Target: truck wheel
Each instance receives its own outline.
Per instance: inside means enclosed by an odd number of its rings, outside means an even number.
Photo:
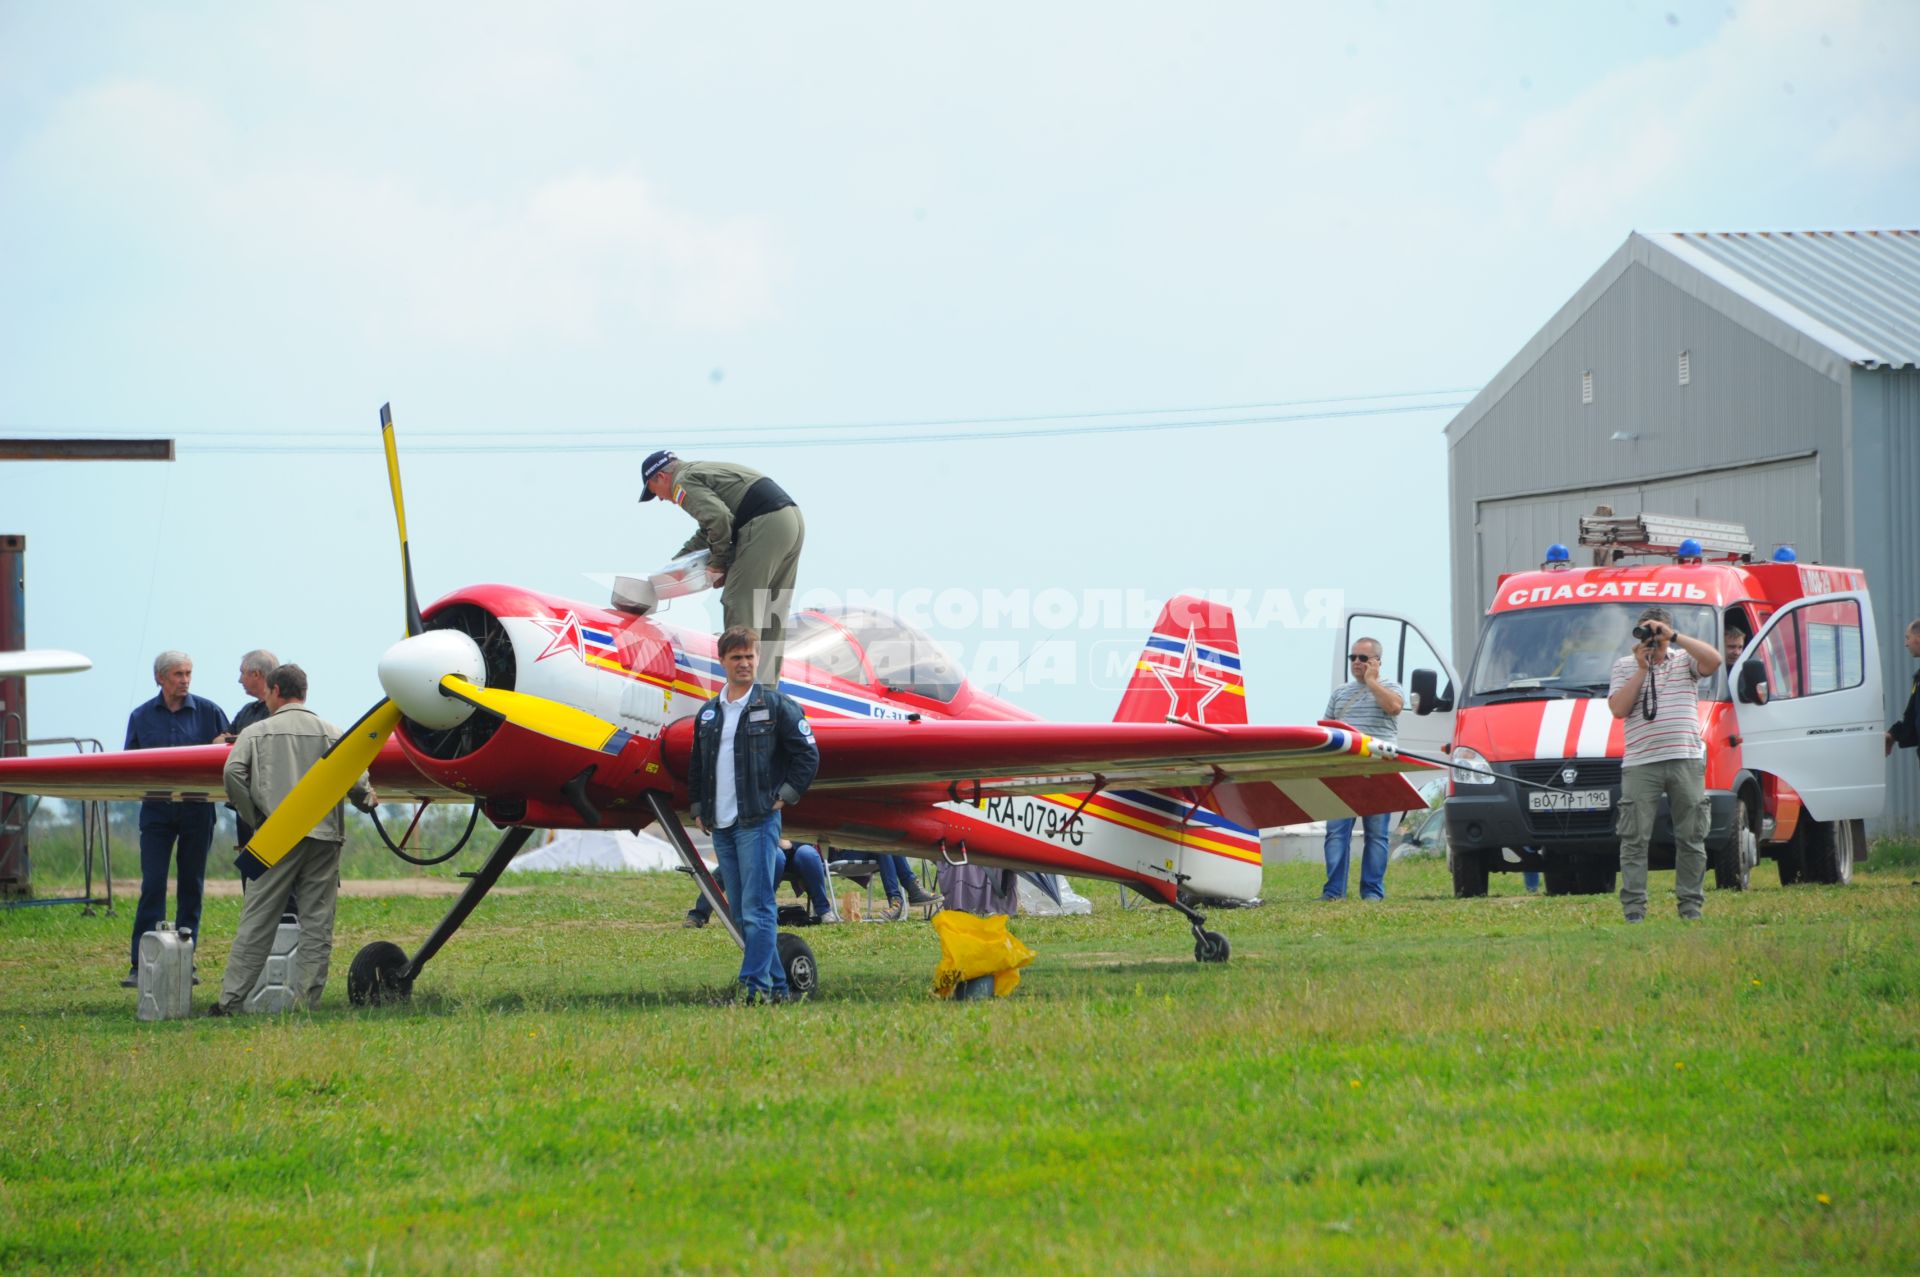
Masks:
[[[1576,872],[1576,893],[1586,895],[1614,893],[1617,870],[1605,862],[1595,861],[1579,868]]]
[[[1485,851],[1477,849],[1463,849],[1449,845],[1448,860],[1455,898],[1472,898],[1487,896],[1489,873]]]
[[[1724,845],[1716,849],[1713,854],[1716,888],[1721,890],[1744,891],[1749,889],[1751,872],[1758,859],[1758,843],[1751,800],[1743,796],[1738,803],[1736,821]]]
[[[1776,845],[1774,856],[1782,888],[1802,882],[1805,875],[1805,850],[1810,823],[1803,814],[1791,838],[1786,843]]]
[[[1862,822],[1822,822],[1808,827],[1802,867],[1807,881],[1825,884],[1845,884],[1851,881],[1855,838],[1854,826]]]
[[[1579,874],[1574,866],[1563,862],[1549,862],[1543,873],[1545,893],[1550,896],[1560,896],[1579,894]]]

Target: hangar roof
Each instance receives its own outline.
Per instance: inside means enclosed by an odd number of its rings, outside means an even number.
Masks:
[[[1920,364],[1920,230],[1751,233],[1700,232],[1655,234],[1648,238],[1784,321],[1820,338],[1822,327],[1856,348],[1850,351],[1835,342],[1835,350],[1860,366],[1901,368]]]
[[[1805,362],[1837,378],[1849,367],[1901,369],[1920,366],[1920,230],[1885,230],[1792,232],[1636,232],[1447,426],[1449,442],[1458,442],[1632,265],[1639,264]]]

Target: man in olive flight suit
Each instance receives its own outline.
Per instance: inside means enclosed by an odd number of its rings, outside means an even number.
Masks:
[[[784,630],[805,533],[804,519],[792,498],[771,479],[748,467],[725,462],[684,461],[668,450],[652,452],[643,462],[644,501],[660,498],[682,506],[700,527],[677,554],[684,555],[704,548],[710,551],[709,574],[712,584],[722,588],[723,628],[746,625],[759,635],[759,682],[777,690],[782,659]]]

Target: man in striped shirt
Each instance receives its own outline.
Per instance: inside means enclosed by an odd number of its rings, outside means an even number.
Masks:
[[[1642,922],[1647,902],[1648,848],[1659,798],[1664,793],[1668,798],[1675,840],[1676,895],[1680,918],[1699,920],[1704,900],[1703,887],[1707,861],[1704,843],[1711,815],[1704,787],[1705,753],[1698,717],[1698,684],[1714,675],[1722,663],[1721,653],[1712,644],[1675,632],[1670,612],[1650,606],[1638,618],[1633,653],[1613,663],[1608,704],[1615,718],[1624,719],[1624,762],[1616,831],[1620,844],[1621,902],[1627,923]]]
[[[1396,682],[1381,678],[1382,646],[1375,638],[1365,637],[1354,640],[1349,661],[1350,680],[1334,690],[1323,717],[1342,722],[1382,741],[1395,741],[1397,734],[1396,720],[1404,705],[1404,693]],[[1361,864],[1361,899],[1384,900],[1384,876],[1389,862],[1392,815],[1382,813],[1361,818],[1364,839]],[[1323,851],[1328,871],[1321,898],[1327,900],[1344,899],[1348,887],[1351,841],[1357,818],[1327,820]]]

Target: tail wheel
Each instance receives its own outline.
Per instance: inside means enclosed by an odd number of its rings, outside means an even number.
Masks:
[[[1195,954],[1196,961],[1204,963],[1225,963],[1230,957],[1231,947],[1227,938],[1222,934],[1203,929],[1196,935]]]
[[[1715,850],[1713,859],[1717,889],[1746,892],[1751,886],[1751,872],[1758,859],[1758,840],[1754,808],[1751,799],[1743,796],[1738,803],[1735,827],[1731,830],[1725,844]]]

